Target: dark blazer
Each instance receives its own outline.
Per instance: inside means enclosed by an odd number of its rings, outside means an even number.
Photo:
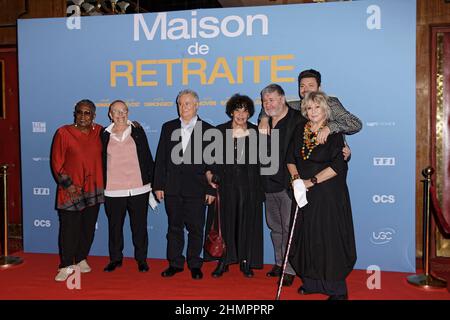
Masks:
[[[174,119],[163,124],[156,155],[155,170],[153,190],[163,190],[166,196],[177,196],[202,197],[206,194],[215,195],[215,191],[207,182],[205,174],[211,167],[204,162],[203,157],[203,152],[205,148],[210,142],[204,142],[203,139],[195,141],[194,137],[198,136],[203,137],[203,133],[207,130],[213,128],[209,123],[205,122],[198,118],[187,147],[183,155],[184,162],[177,164],[171,156],[172,148],[181,146],[181,135],[177,141],[171,141],[172,133],[176,130],[181,128],[181,123],[180,119]],[[201,154],[194,155],[194,150],[196,150],[196,143],[201,143]],[[201,160],[200,163],[194,163],[195,156]]]
[[[152,182],[153,178],[154,167],[154,163],[152,155],[149,146],[146,134],[142,127],[135,127],[132,123],[131,128],[131,135],[136,145],[138,160],[140,168],[143,185],[145,185]],[[104,182],[106,188],[107,170],[107,149],[110,138],[110,133],[104,128],[101,134],[101,138],[103,147],[103,154],[102,152],[103,162]]]

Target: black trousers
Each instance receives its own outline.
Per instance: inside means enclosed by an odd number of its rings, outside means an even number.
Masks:
[[[73,211],[59,210],[59,218],[60,224],[59,235],[60,263],[59,268],[63,268],[77,263],[83,260],[88,256],[94,237],[95,229],[95,225],[97,221],[100,205],[96,203],[96,205],[88,207],[80,211]]]
[[[147,220],[148,206],[149,192],[135,196],[121,197],[109,197],[105,196],[105,211],[108,218],[109,232],[109,249],[110,261],[121,261],[123,258],[124,241],[123,236],[123,227],[126,214],[128,210],[130,221],[130,225],[132,233],[132,237],[134,248],[134,256],[137,261],[145,261],[147,257],[148,245]]]
[[[193,197],[171,196],[165,196],[165,205],[168,216],[167,251],[167,258],[171,267],[184,268],[185,257],[183,256],[184,242],[184,228],[186,227],[188,234],[187,257],[188,269],[197,268],[201,268],[203,260],[200,256],[203,246],[203,238],[205,219],[205,212],[206,206],[204,197]]]

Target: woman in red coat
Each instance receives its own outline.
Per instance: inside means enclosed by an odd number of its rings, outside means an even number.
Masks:
[[[98,215],[100,203],[104,203],[104,191],[102,167],[102,147],[100,137],[102,126],[94,123],[96,106],[89,100],[81,100],[75,105],[74,116],[75,120],[74,124],[64,125],[57,130],[52,146],[51,159],[52,170],[58,185],[57,192],[57,202],[56,207],[58,211],[60,222],[59,243],[61,263],[55,281],[65,281],[70,274],[74,271],[73,266],[77,265],[82,273],[90,272],[91,270],[86,260],[94,238],[95,226]]]

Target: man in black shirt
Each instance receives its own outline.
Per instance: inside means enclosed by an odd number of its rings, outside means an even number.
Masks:
[[[278,170],[275,174],[263,176],[266,201],[266,217],[268,226],[271,231],[271,235],[275,256],[275,264],[272,269],[266,275],[270,277],[279,277],[281,273],[281,268],[289,235],[289,228],[291,212],[292,198],[292,193],[290,189],[290,177],[287,170],[286,159],[286,155],[291,137],[297,125],[306,120],[301,114],[300,111],[289,108],[286,102],[284,90],[278,84],[270,84],[261,91],[262,104],[265,112],[270,118],[269,123],[271,131],[278,130],[279,140],[272,142],[279,144],[278,148],[274,148],[269,139],[269,150],[279,150],[279,166]],[[291,286],[295,277],[295,272],[288,262],[285,272],[283,283],[284,286]]]

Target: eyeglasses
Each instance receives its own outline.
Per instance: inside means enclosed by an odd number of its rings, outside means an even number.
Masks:
[[[91,116],[92,114],[92,112],[90,111],[76,110],[76,114],[79,115]]]
[[[112,110],[112,113],[115,115],[126,115],[128,114],[128,110]]]

